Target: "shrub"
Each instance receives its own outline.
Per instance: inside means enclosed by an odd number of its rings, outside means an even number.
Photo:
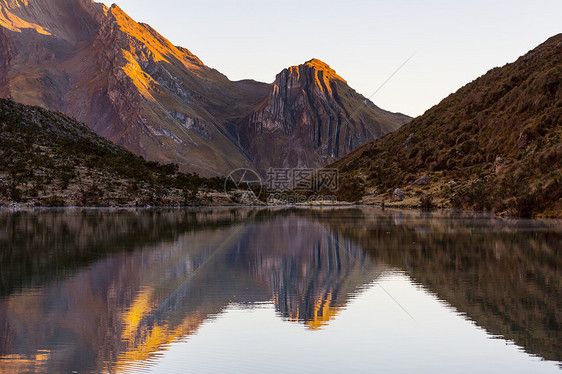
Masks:
[[[435,209],[436,207],[435,202],[434,204],[433,198],[431,194],[423,195],[420,199],[420,208],[424,211],[431,211]]]
[[[63,199],[60,197],[55,195],[49,198],[44,202],[44,206],[49,207],[63,207],[66,205],[64,199]]]
[[[364,195],[365,191],[365,187],[361,181],[356,177],[346,177],[340,179],[339,187],[335,194],[339,201],[356,202],[360,200]]]
[[[524,195],[516,198],[511,208],[511,214],[520,217],[532,217],[537,213],[535,213],[539,208],[539,201],[538,197],[536,193],[528,193]]]
[[[491,189],[486,182],[477,182],[457,192],[457,194],[450,199],[453,207],[462,209],[466,208],[469,209],[489,211],[492,206],[489,194]]]

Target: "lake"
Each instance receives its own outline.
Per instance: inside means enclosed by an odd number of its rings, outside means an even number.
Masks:
[[[36,210],[0,213],[0,373],[51,372],[56,373],[119,372],[168,373],[362,373],[447,372],[554,373],[562,370],[562,221],[509,219],[474,213],[400,211],[358,208],[229,208],[170,210]]]

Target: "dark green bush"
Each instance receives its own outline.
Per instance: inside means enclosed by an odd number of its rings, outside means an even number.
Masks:
[[[433,196],[430,194],[426,195],[423,195],[420,199],[420,208],[424,211],[430,211],[435,210],[436,206],[433,200]]]

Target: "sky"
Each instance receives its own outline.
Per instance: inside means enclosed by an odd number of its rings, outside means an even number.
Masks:
[[[447,0],[349,0],[345,1],[293,0],[188,0],[117,0],[103,2],[109,5],[115,2],[136,21],[148,23],[174,44],[187,48],[209,66],[215,68],[233,80],[250,79],[271,83],[282,69],[316,58],[326,62],[356,90],[384,109],[418,116],[450,94],[493,68],[511,62],[562,30],[562,0],[514,0],[510,1],[478,0],[463,1]]]

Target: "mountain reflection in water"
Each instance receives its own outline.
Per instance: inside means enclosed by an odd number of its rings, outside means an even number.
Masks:
[[[1,355],[12,360],[9,364],[15,373],[41,364],[51,371],[69,371],[77,367],[113,371],[134,362],[148,360],[170,343],[193,334],[204,321],[217,314],[233,302],[245,304],[273,301],[280,316],[287,320],[301,322],[316,330],[330,321],[358,288],[374,280],[385,269],[371,261],[367,254],[348,239],[339,238],[308,218],[267,217],[264,222],[252,212],[236,212],[228,224],[216,224],[230,214],[226,211],[197,213],[159,212],[155,216],[146,211],[107,217],[103,212],[85,212],[42,213],[9,218],[1,242],[7,250],[2,259],[2,267],[10,264],[12,274],[20,273],[14,266],[34,268],[20,270],[28,277],[18,282],[35,286],[16,291],[9,279],[3,279],[2,289],[9,294],[0,300]],[[47,279],[51,270],[60,271],[55,280],[37,284],[34,279]],[[169,226],[178,228],[177,232],[169,231]],[[108,256],[97,260],[105,250]]]
[[[425,215],[417,213],[383,212],[366,209],[263,209],[216,209],[212,210],[140,211],[71,210],[0,213],[0,371],[8,373],[31,371],[70,372],[78,367],[83,371],[118,371],[159,359],[170,344],[192,337],[203,324],[221,314],[232,304],[247,308],[269,302],[284,321],[299,323],[311,331],[320,330],[332,321],[357,293],[389,271],[406,271],[414,281],[447,302],[491,334],[504,336],[532,353],[554,361],[561,361],[561,251],[562,233],[559,223],[534,221],[509,221],[483,216]]]

